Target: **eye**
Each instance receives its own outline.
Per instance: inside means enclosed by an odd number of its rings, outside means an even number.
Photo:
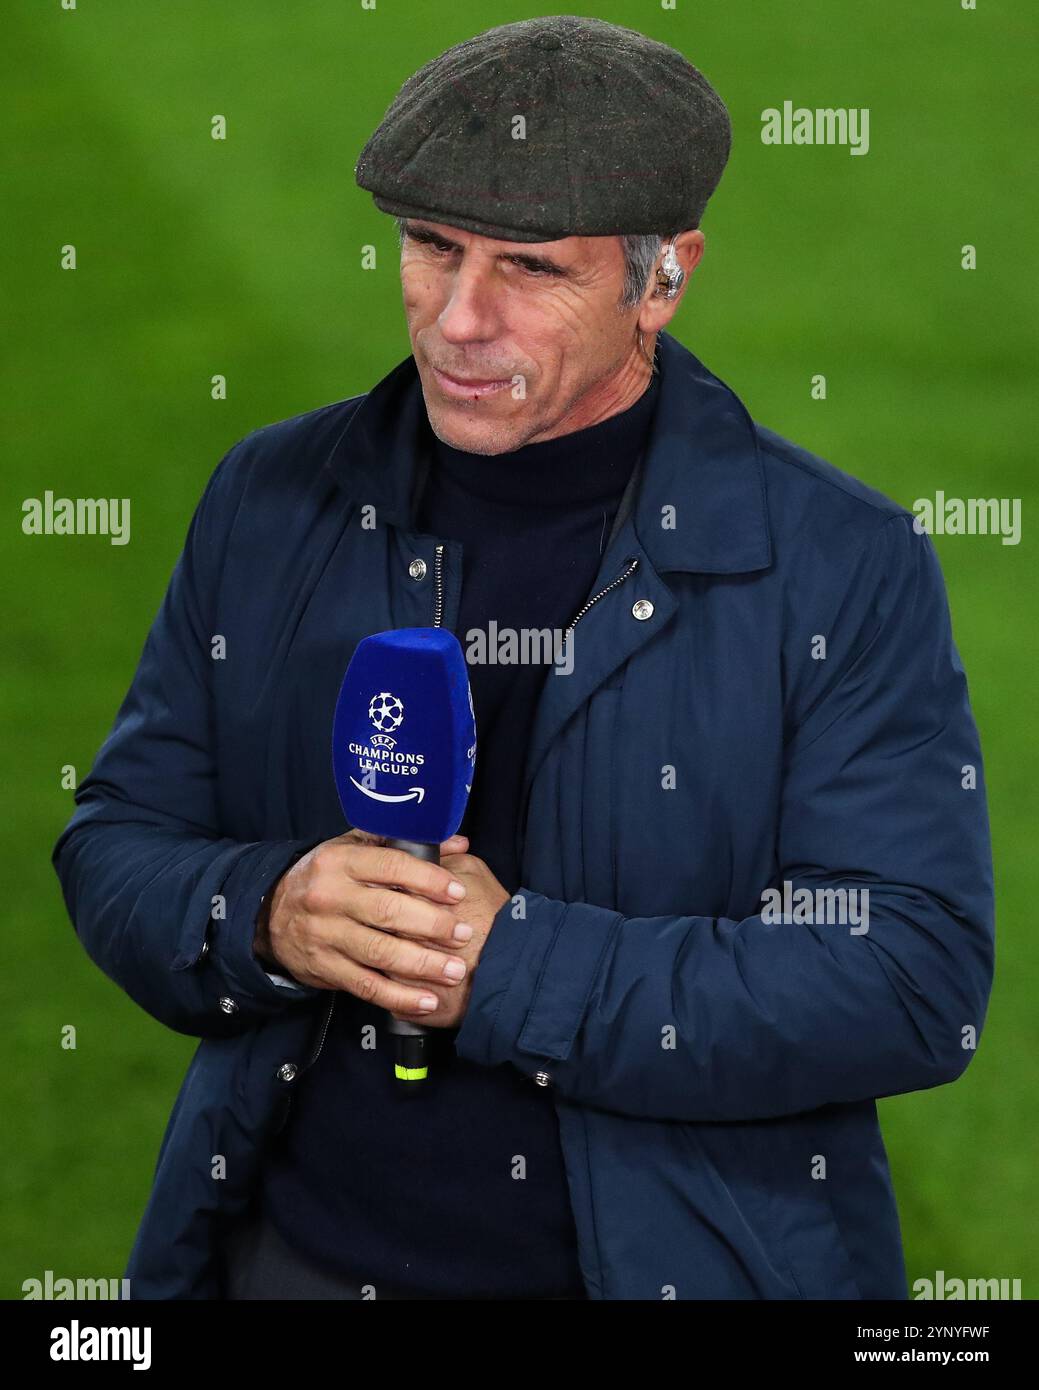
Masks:
[[[510,262],[519,268],[527,275],[538,278],[558,278],[560,273],[556,270],[549,267],[533,265],[520,260],[514,260]]]

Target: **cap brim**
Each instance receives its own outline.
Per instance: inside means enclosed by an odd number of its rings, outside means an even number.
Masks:
[[[538,229],[523,229],[492,224],[442,210],[435,211],[385,198],[381,195],[372,194],[375,205],[382,211],[391,215],[414,218],[455,227],[494,239],[529,243],[554,241],[563,239],[572,233],[557,231],[550,232]]]

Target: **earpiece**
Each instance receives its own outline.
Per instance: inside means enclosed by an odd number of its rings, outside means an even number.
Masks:
[[[657,272],[657,292],[664,294],[666,298],[671,299],[677,294],[684,278],[684,273],[679,264],[675,252],[675,245],[676,237],[672,237],[665,252],[661,265]]]

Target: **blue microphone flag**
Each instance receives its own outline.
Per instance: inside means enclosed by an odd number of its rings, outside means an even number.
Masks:
[[[475,716],[464,655],[455,634],[443,628],[404,628],[369,635],[358,644],[343,680],[337,700],[333,728],[333,772],[344,815],[352,827],[388,837],[435,845],[454,834],[461,822],[473,780],[476,748]]]

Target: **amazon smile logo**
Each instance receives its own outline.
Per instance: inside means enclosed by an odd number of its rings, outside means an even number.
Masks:
[[[379,801],[396,803],[414,800],[416,804],[420,804],[425,794],[425,789],[420,786],[411,787],[407,793],[397,794],[378,793],[370,784],[366,785],[367,779],[374,779],[376,774],[374,770],[367,774],[365,781],[360,782],[351,776],[350,780],[353,785],[366,796]]]

